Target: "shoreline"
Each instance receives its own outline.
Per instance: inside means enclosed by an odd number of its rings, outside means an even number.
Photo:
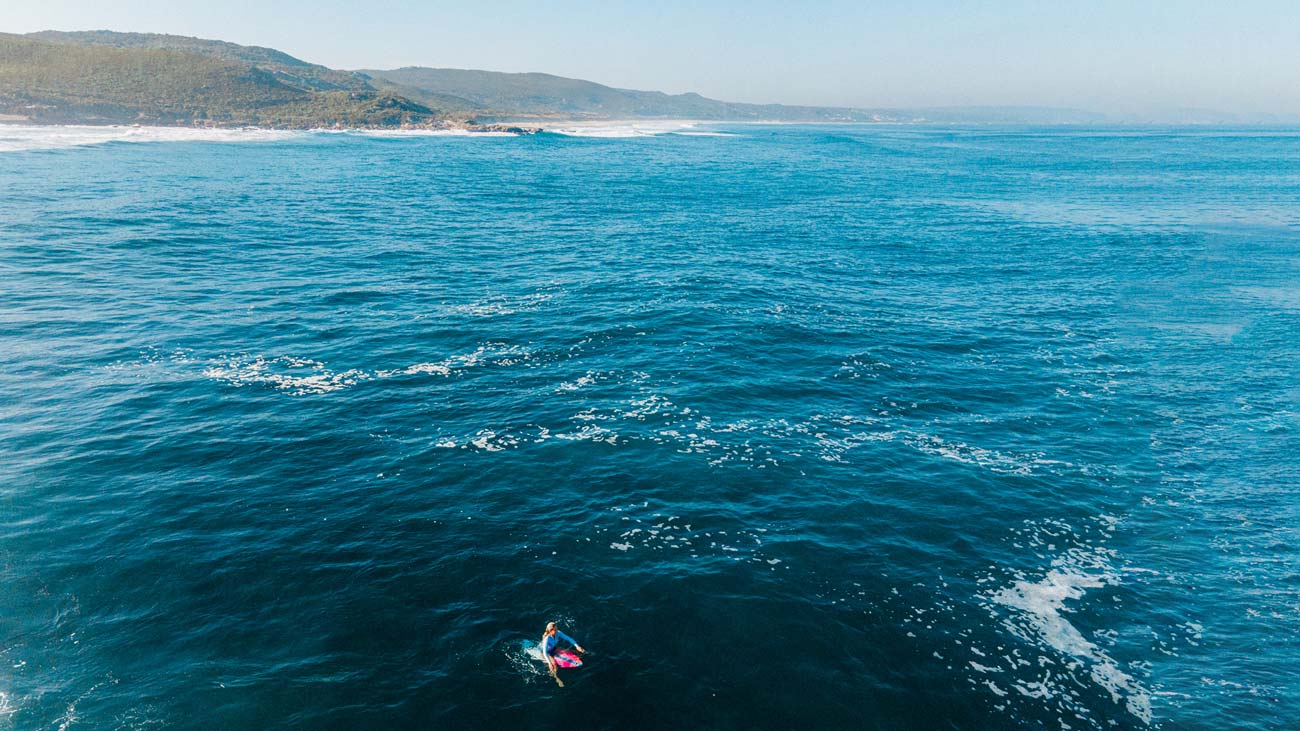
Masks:
[[[514,123],[497,122],[481,124],[451,122],[444,124],[425,124],[329,126],[270,126],[239,124],[171,124],[152,121],[145,123],[113,122],[100,122],[92,120],[49,122],[16,115],[5,114],[0,116],[0,127],[84,128],[101,129],[154,129],[208,131],[334,132],[383,132],[408,133],[486,134],[522,136],[536,134],[545,131],[540,127]]]
[[[474,130],[455,128],[431,129],[389,128],[367,129],[283,129],[253,127],[205,127],[183,126],[22,124],[0,121],[0,155],[39,150],[59,150],[88,147],[111,143],[172,143],[176,142],[247,143],[279,142],[308,139],[313,136],[333,135],[398,139],[407,138],[450,137],[484,139],[500,139],[520,137],[516,132],[485,129]]]

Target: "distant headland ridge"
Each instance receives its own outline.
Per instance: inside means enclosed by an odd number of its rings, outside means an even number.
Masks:
[[[524,133],[538,129],[522,121],[671,119],[827,123],[893,122],[1086,123],[1104,122],[1105,116],[1079,110],[1026,107],[963,108],[959,110],[885,110],[724,102],[692,93],[671,95],[661,92],[618,89],[588,81],[545,74],[409,67],[392,70],[336,70],[301,60],[274,49],[173,35],[99,31],[72,32],[46,31],[22,35],[0,33],[0,121],[34,124],[129,124],[202,127],[459,129]]]

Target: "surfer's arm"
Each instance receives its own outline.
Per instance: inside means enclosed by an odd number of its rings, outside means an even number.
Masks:
[[[557,632],[558,636],[566,641],[570,644],[581,653],[585,653],[585,649],[571,637],[567,635],[562,632]]]

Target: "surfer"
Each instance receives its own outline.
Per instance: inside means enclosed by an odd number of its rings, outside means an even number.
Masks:
[[[563,684],[558,677],[558,668],[554,659],[553,655],[562,640],[573,646],[578,653],[585,654],[585,649],[572,638],[558,630],[556,622],[552,621],[547,624],[539,645],[543,657],[549,668],[551,675],[555,678],[558,685],[563,688]]]

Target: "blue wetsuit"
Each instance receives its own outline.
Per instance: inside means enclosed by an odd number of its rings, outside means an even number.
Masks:
[[[571,645],[578,646],[577,642],[563,632],[557,630],[556,635],[544,635],[540,644],[543,654],[548,656],[553,655],[560,639],[562,639]]]

